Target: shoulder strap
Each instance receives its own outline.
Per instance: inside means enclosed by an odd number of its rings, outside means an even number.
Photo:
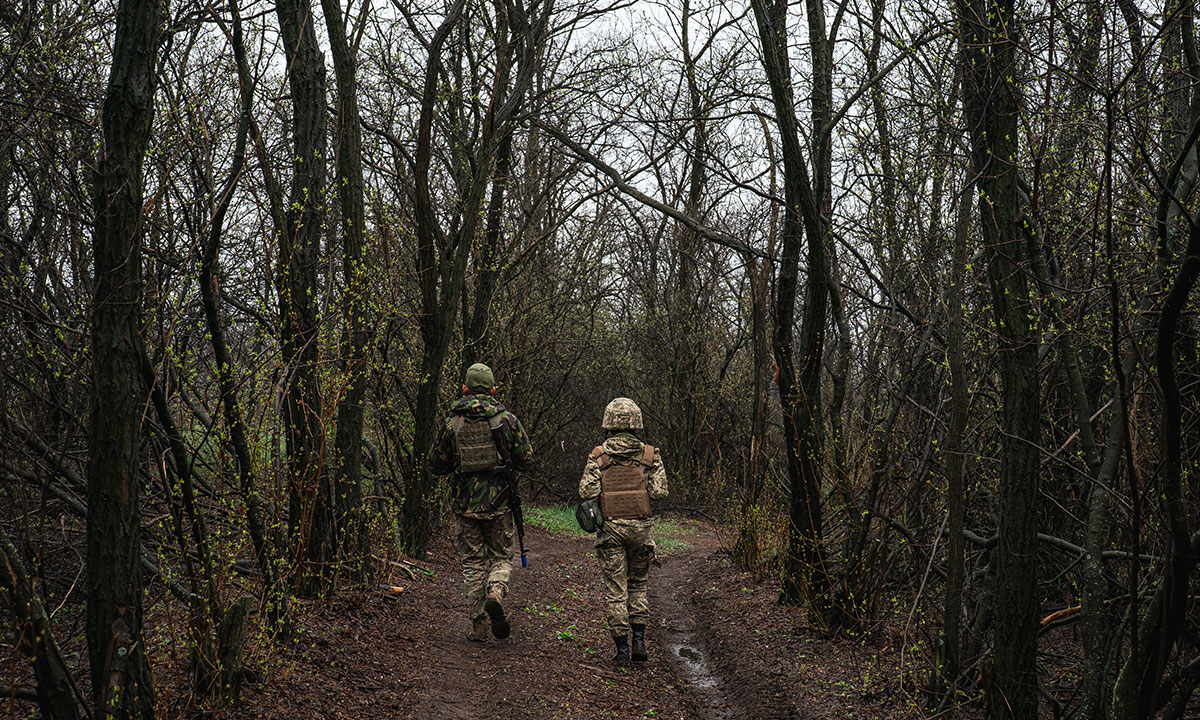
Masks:
[[[643,453],[639,462],[648,470],[653,466],[657,450],[654,446],[648,444],[644,444]]]
[[[589,458],[596,462],[599,469],[602,473],[611,464],[611,460],[604,450],[602,446],[596,446],[589,455]]]
[[[510,460],[510,455],[507,441],[503,433],[503,411],[492,418],[487,419],[493,440],[497,450],[502,460],[507,464]],[[495,424],[491,423],[494,418],[496,420]]]

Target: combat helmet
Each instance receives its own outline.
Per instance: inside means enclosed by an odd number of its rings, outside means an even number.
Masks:
[[[615,431],[626,430],[643,430],[643,419],[641,410],[633,400],[623,397],[618,397],[610,402],[605,409],[602,420],[602,429]]]

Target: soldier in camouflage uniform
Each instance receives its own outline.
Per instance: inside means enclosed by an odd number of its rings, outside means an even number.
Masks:
[[[487,640],[489,621],[492,635],[501,639],[509,636],[510,628],[502,603],[507,594],[510,574],[514,524],[503,490],[503,475],[495,469],[503,464],[505,455],[509,456],[516,470],[529,470],[533,462],[531,443],[518,418],[494,399],[495,387],[492,371],[487,365],[476,363],[467,370],[461,398],[453,404],[430,453],[432,470],[437,474],[452,474],[452,503],[457,522],[457,544],[465,582],[465,591],[472,628],[468,638],[479,643]]]
[[[581,500],[598,498],[604,521],[597,533],[595,548],[606,592],[607,622],[616,646],[613,662],[646,661],[645,628],[649,615],[647,584],[649,568],[655,554],[650,499],[664,499],[668,493],[666,473],[656,448],[642,442],[635,434],[643,429],[642,413],[636,404],[628,398],[615,398],[605,409],[601,426],[607,431],[607,439],[589,455],[578,488]],[[632,654],[628,635],[632,629]]]

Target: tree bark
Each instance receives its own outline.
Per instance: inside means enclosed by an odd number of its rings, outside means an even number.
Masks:
[[[1013,0],[958,0],[957,9],[962,49],[964,114],[971,136],[971,170],[979,195],[983,245],[987,264],[993,314],[998,330],[1002,393],[999,498],[999,543],[992,556],[997,568],[994,590],[995,622],[992,689],[987,698],[992,717],[1037,720],[1036,642],[1038,627],[1036,521],[1038,475],[1039,407],[1038,344],[1035,313],[1027,283],[1028,257],[1020,232],[1021,217],[1017,181],[1018,98]]]
[[[113,58],[104,104],[94,198],[94,280],[92,342],[95,389],[89,429],[87,545],[87,636],[95,711],[99,717],[153,718],[154,688],[142,638],[142,597],[139,480],[138,471],[142,413],[147,393],[141,376],[140,337],[142,289],[141,239],[143,232],[143,162],[150,136],[156,86],[156,64],[164,6],[156,0],[121,0],[118,6]]]
[[[320,388],[317,376],[318,348],[318,300],[317,263],[324,222],[327,128],[325,68],[308,0],[280,0],[276,6],[287,63],[292,104],[293,176],[283,232],[280,237],[279,288],[282,354],[285,376],[284,420],[286,429],[289,500],[289,537],[295,560],[297,592],[303,596],[314,597],[332,584],[332,495],[325,467],[325,445],[320,408]]]

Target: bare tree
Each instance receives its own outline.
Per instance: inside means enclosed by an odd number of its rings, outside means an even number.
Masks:
[[[343,359],[346,387],[338,405],[336,447],[336,525],[340,549],[362,573],[368,567],[369,545],[361,484],[362,462],[363,407],[365,393],[366,351],[370,333],[366,292],[365,219],[361,124],[358,100],[357,57],[349,38],[340,3],[333,0],[322,0],[334,63],[338,102],[336,153],[337,180],[336,184],[340,206],[343,281],[345,286],[343,345]],[[364,4],[364,12],[371,6]]]
[[[830,268],[827,260],[829,147],[822,141],[817,144],[812,178],[800,141],[788,54],[787,3],[755,0],[753,4],[764,66],[771,90],[782,152],[785,207],[775,303],[774,349],[784,422],[785,445],[788,459],[790,539],[781,597],[794,603],[806,598],[823,622],[831,622],[832,600],[830,582],[822,551],[821,487],[821,403],[820,378],[828,294],[826,279]],[[814,87],[814,126],[828,138],[826,125],[831,119],[831,57],[825,27],[823,2],[808,2],[810,40],[813,49]],[[793,347],[793,326],[801,242],[806,234],[808,271],[799,348]],[[801,359],[798,375],[793,353]]]
[[[157,75],[156,62],[163,19],[161,3],[141,0],[122,0],[118,8],[112,67],[106,92],[95,191],[92,351],[96,386],[89,431],[87,545],[88,590],[87,605],[87,634],[95,712],[104,717],[154,718],[154,689],[142,636],[142,596],[139,474],[142,406],[148,393],[142,377],[141,301],[142,297],[143,163],[150,137]]]
[[[326,467],[325,436],[321,414],[321,391],[317,375],[319,333],[317,264],[320,241],[324,233],[327,132],[325,61],[317,40],[309,0],[286,0],[275,4],[287,61],[292,104],[293,174],[284,227],[278,228],[280,245],[279,303],[286,393],[284,417],[288,451],[290,540],[296,561],[298,593],[312,596],[331,583],[333,552],[333,495]]]
[[[1018,231],[1021,220],[1017,178],[1018,148],[1018,75],[1015,71],[1018,26],[1011,1],[978,3],[962,0],[956,5],[962,44],[964,114],[971,134],[971,172],[980,197],[982,240],[987,260],[993,314],[998,330],[1003,432],[999,489],[999,542],[993,560],[997,566],[995,585],[995,639],[992,688],[988,694],[989,711],[997,718],[1036,719],[1038,700],[1036,669],[1037,607],[1036,516],[1039,429],[1038,410],[1040,385],[1037,360],[1036,319],[1023,266],[1028,262],[1026,248]]]
[[[424,557],[431,528],[433,477],[424,458],[434,439],[438,422],[437,401],[453,331],[453,322],[485,192],[493,177],[494,161],[504,137],[510,133],[516,111],[535,74],[554,4],[505,2],[495,17],[496,65],[489,103],[482,113],[481,131],[470,158],[460,157],[458,166],[462,174],[448,233],[438,217],[431,191],[430,167],[433,158],[434,116],[439,100],[438,88],[443,71],[443,46],[460,21],[467,2],[456,0],[429,42],[413,163],[413,198],[421,308],[420,324],[423,347],[420,368],[420,381],[415,402],[413,443],[415,464],[407,487],[400,516],[405,547],[415,557]],[[515,48],[515,73],[506,46],[511,42]],[[451,108],[448,113],[452,124],[458,110]],[[457,98],[468,90],[459,85]],[[459,153],[468,151],[460,145],[454,148]]]

